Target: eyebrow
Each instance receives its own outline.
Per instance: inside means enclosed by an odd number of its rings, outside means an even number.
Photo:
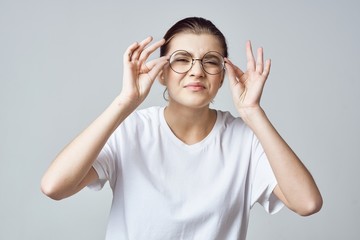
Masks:
[[[188,52],[178,52],[179,55],[189,55],[186,53],[189,53],[192,57],[192,54]],[[177,51],[178,51],[178,50],[177,49]]]
[[[222,53],[218,51],[214,50],[210,50],[204,53],[204,55],[203,53],[201,57],[194,57],[194,54],[188,50],[182,49],[178,49],[172,52],[179,51],[185,51],[191,55],[193,57],[191,58],[201,59],[207,54],[210,52],[216,52],[222,55]],[[209,56],[213,56],[212,54]],[[185,55],[184,53],[183,55]]]

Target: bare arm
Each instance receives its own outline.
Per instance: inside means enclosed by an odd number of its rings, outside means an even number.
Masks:
[[[297,213],[304,216],[312,214],[320,210],[322,203],[321,195],[311,174],[293,151],[278,133],[269,120],[262,109],[258,109],[247,112],[246,122],[254,132],[261,143],[278,182],[278,185],[275,187],[274,192],[277,197],[284,202],[287,207]]]
[[[314,180],[305,166],[279,134],[273,126],[260,106],[260,100],[264,86],[266,80],[270,71],[270,59],[263,64],[263,49],[259,48],[257,52],[257,61],[255,62],[251,47],[251,43],[247,42],[246,50],[247,54],[247,70],[245,73],[227,59],[226,66],[229,75],[230,85],[235,105],[240,115],[248,126],[252,129],[262,145],[279,185],[274,190],[275,195],[284,202],[287,207],[301,215],[309,215],[319,211],[322,205],[322,198]]]
[[[48,196],[57,200],[71,196],[93,181],[99,178],[92,165],[108,139],[115,130],[128,115],[138,107],[148,94],[154,80],[163,67],[167,62],[165,57],[155,59],[145,63],[151,53],[152,53],[164,43],[163,39],[145,48],[153,39],[149,37],[140,43],[134,43],[127,49],[124,55],[124,73],[122,90],[120,94],[101,115],[60,152],[43,176],[41,183],[41,190]]]

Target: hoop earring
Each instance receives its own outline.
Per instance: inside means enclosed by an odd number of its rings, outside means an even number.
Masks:
[[[169,99],[168,98],[168,91],[167,86],[163,92],[163,98],[167,103]]]

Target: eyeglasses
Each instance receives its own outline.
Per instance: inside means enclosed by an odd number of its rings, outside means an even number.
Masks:
[[[206,53],[201,59],[197,58],[193,58],[191,54],[184,50],[177,50],[171,54],[169,61],[170,67],[174,72],[181,74],[188,72],[194,65],[196,60],[200,61],[202,69],[207,73],[211,75],[216,75],[223,71],[225,64],[224,57],[219,53],[215,51],[211,51]]]

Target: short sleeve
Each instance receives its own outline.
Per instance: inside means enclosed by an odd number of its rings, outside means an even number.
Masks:
[[[251,207],[257,202],[263,206],[267,213],[273,214],[279,211],[284,205],[281,200],[278,199],[273,192],[273,191],[277,184],[277,181],[268,160],[262,147],[259,141],[254,137],[252,153],[253,174],[251,196]]]
[[[95,181],[88,185],[89,188],[95,190],[101,190],[107,181],[109,181],[111,186],[113,182],[113,178],[115,170],[115,161],[113,152],[111,148],[111,144],[109,143],[110,139],[105,145],[99,154],[92,166],[97,173],[99,177],[99,179]]]

